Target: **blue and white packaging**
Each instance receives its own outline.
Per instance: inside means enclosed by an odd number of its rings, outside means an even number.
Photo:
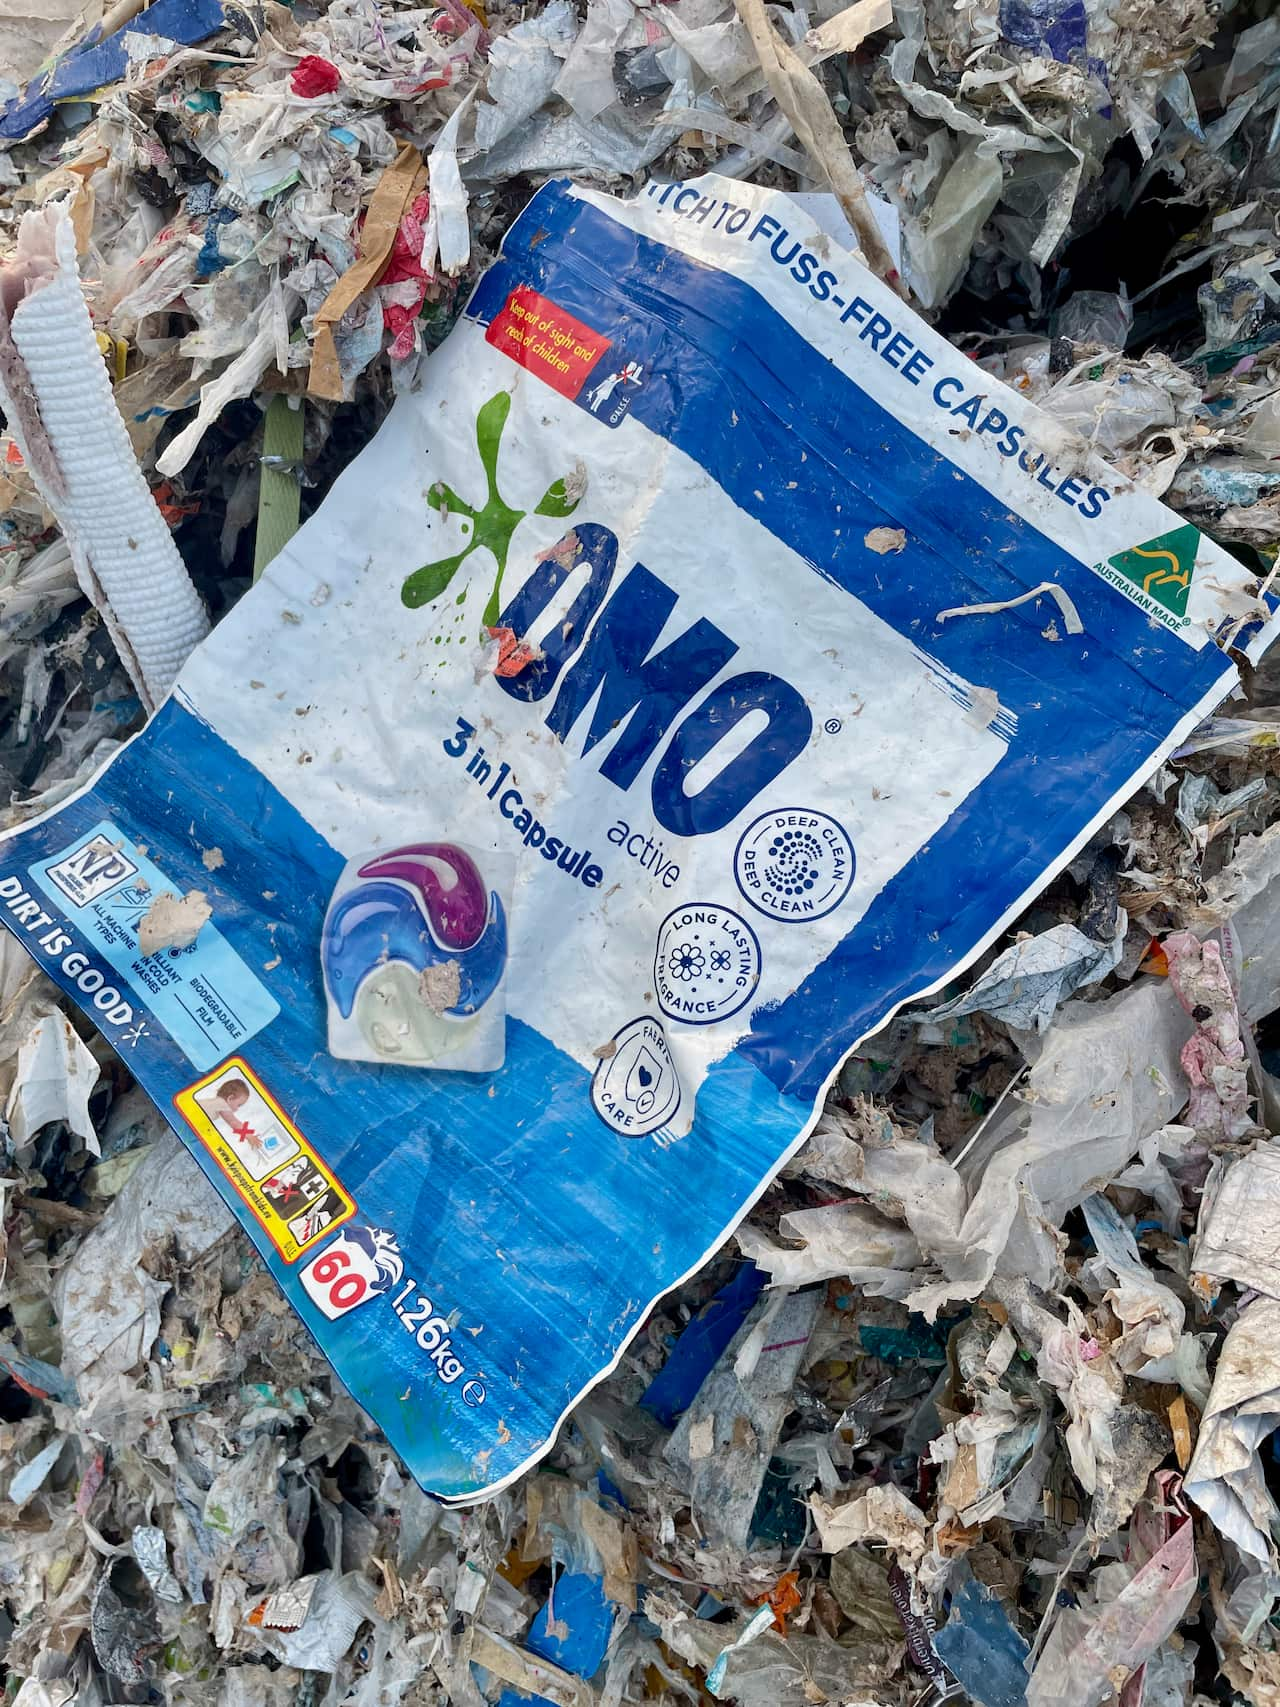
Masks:
[[[562,182],[543,187],[517,222],[459,324],[319,511],[191,660],[154,720],[81,793],[0,846],[0,918],[112,1042],[220,1189],[335,1368],[432,1494],[463,1502],[502,1486],[544,1452],[576,1400],[611,1367],[661,1294],[704,1262],[806,1135],[842,1057],[904,1002],[942,987],[988,945],[1238,679],[1227,647],[1256,660],[1276,631],[1249,571],[948,345],[782,195],[711,177],[621,201]],[[140,955],[137,925],[162,890],[205,892],[213,915],[189,948]],[[344,1026],[365,997],[408,1019],[409,1053],[365,1059]],[[340,1009],[331,1051],[325,971]]]

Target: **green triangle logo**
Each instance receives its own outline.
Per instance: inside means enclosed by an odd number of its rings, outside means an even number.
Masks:
[[[1111,566],[1176,617],[1184,619],[1201,535],[1198,529],[1188,523],[1110,557],[1108,561]]]

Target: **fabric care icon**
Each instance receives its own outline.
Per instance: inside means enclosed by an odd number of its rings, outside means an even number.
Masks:
[[[679,1076],[662,1025],[648,1016],[640,1016],[622,1027],[611,1040],[608,1052],[602,1055],[593,1077],[591,1093],[593,1107],[601,1119],[615,1131],[629,1137],[640,1137],[671,1124],[681,1106],[682,1094]]]
[[[329,1049],[338,1058],[476,1072],[500,1068],[505,1056],[505,974],[508,950],[508,912],[513,873],[511,857],[441,841],[358,855],[347,862],[324,919],[321,955],[329,1019]]]

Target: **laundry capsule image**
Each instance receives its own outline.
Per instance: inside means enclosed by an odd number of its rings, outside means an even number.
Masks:
[[[501,1068],[505,1054],[505,974],[508,951],[508,921],[513,872],[510,857],[443,841],[425,841],[402,847],[359,854],[348,861],[330,900],[322,932],[321,957],[327,1005],[329,1052],[342,1059],[473,1072]]]

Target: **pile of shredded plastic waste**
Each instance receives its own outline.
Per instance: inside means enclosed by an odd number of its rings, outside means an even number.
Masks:
[[[970,1700],[982,1707],[1185,1707],[1216,1700],[1280,1707],[1280,1465],[1280,864],[1280,682],[1264,665],[1239,699],[1203,725],[946,1000],[900,1015],[845,1064],[817,1130],[714,1263],[665,1301],[538,1470],[469,1512],[433,1504],[338,1383],[198,1168],[98,1035],[72,1019],[12,938],[0,940],[0,1654],[21,1707],[122,1702],[265,1704],[737,1702],[752,1707]],[[611,182],[716,171],[801,191],[836,191],[866,250],[956,343],[1269,579],[1280,534],[1280,16],[1198,0],[874,0],[766,7],[761,0],[552,0],[544,7],[157,0],[87,20],[47,11],[0,28],[0,238],[11,249],[22,211],[68,195],[101,354],[146,477],[214,616],[226,610],[371,435],[397,389],[414,386],[515,212],[549,173]],[[0,765],[9,824],[66,796],[141,722],[142,705],[14,446],[0,477]]]

